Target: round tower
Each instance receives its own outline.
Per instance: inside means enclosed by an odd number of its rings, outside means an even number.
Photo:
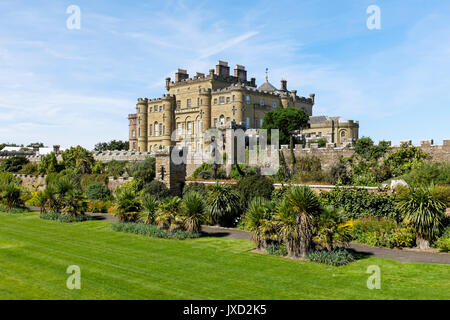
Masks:
[[[174,120],[173,115],[173,109],[175,105],[175,100],[174,96],[168,95],[164,95],[162,99],[164,103],[163,118],[163,124],[164,128],[162,136],[162,140],[161,145],[165,146],[169,146],[173,144],[171,140],[171,136],[172,132],[175,128],[174,124],[173,123]]]
[[[200,107],[201,116],[202,122],[202,130],[203,132],[211,127],[211,89],[206,89],[208,90],[203,90],[200,92],[200,96],[202,100],[202,104]]]
[[[137,122],[138,134],[137,132],[138,138],[138,151],[142,152],[146,152],[148,147],[147,130],[148,104],[148,100],[146,97],[145,99],[139,98],[136,106],[137,112]]]

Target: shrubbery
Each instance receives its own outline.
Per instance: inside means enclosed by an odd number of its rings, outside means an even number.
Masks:
[[[284,244],[276,243],[272,243],[266,246],[266,252],[271,255],[282,256],[286,256],[287,254],[287,249],[285,245]]]
[[[273,190],[274,192],[273,181],[266,176],[258,175],[253,175],[244,178],[237,183],[236,188],[244,202],[244,206],[247,207],[247,203],[251,201],[255,197],[262,197],[269,200],[271,197]]]
[[[40,214],[40,218],[46,220],[52,220],[62,222],[64,223],[79,222],[87,221],[92,219],[92,217],[85,215],[80,215],[76,216],[72,215],[63,215],[59,213],[42,213],[44,214]]]
[[[400,219],[399,214],[395,201],[395,198],[386,193],[371,193],[364,189],[354,188],[343,188],[337,187],[328,192],[321,192],[321,197],[323,205],[332,206],[338,208],[342,208],[347,218],[357,218],[365,216],[374,217],[388,217],[396,219]]]
[[[450,252],[450,227],[447,227],[442,235],[435,241],[434,246],[436,248],[440,251],[445,252]]]
[[[315,262],[329,265],[334,266],[340,266],[345,265],[355,260],[355,257],[348,251],[344,249],[336,249],[331,251],[323,250],[316,250],[308,253],[307,258],[311,261]]]
[[[91,184],[86,188],[85,193],[87,199],[92,200],[106,200],[110,198],[111,194],[109,190],[104,184],[100,183],[95,183]]]
[[[397,247],[399,248],[404,247],[412,247],[415,243],[415,235],[412,229],[401,224],[397,224],[396,220],[388,219],[366,218],[362,218],[355,221],[352,232],[353,237],[357,242],[366,244],[371,246],[392,248]]]
[[[125,232],[139,234],[148,236],[153,237],[162,238],[175,239],[182,240],[192,238],[196,238],[200,237],[200,233],[192,233],[188,232],[178,229],[170,232],[163,229],[158,228],[156,225],[140,223],[113,223],[112,226],[112,230],[120,232]]]

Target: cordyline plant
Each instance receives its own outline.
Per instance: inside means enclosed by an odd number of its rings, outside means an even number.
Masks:
[[[417,246],[421,249],[430,249],[430,242],[434,239],[441,233],[443,226],[442,222],[444,218],[444,213],[446,209],[446,204],[444,201],[434,198],[432,194],[432,186],[428,187],[410,187],[408,192],[403,193],[399,195],[399,209],[403,216],[406,224],[412,227],[416,234],[416,238]]]

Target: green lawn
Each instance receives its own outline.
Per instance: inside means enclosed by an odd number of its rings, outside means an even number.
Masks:
[[[450,299],[450,266],[399,262],[374,258],[363,259],[343,267],[330,267],[313,263],[295,261],[278,257],[252,253],[252,243],[248,241],[217,238],[204,238],[181,241],[149,238],[143,236],[110,231],[110,223],[105,221],[95,221],[67,224],[39,219],[38,213],[14,214],[0,213],[0,299]],[[66,285],[66,270],[69,265],[77,265],[81,268],[82,290],[67,290]],[[368,276],[365,272],[369,265],[378,265],[381,269],[381,290],[367,290],[366,281]]]

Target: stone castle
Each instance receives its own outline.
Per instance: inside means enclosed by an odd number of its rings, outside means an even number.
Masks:
[[[128,114],[130,151],[150,152],[172,145],[187,145],[196,150],[203,150],[203,135],[208,128],[230,128],[231,124],[236,124],[245,129],[256,129],[261,128],[265,114],[269,111],[278,108],[295,107],[312,116],[315,95],[310,93],[308,97],[297,96],[297,90],[287,90],[287,80],[282,79],[279,90],[269,82],[266,74],[266,81],[261,85],[257,87],[255,78],[247,79],[247,72],[244,66],[237,64],[233,75],[230,75],[230,68],[227,62],[219,61],[215,69],[210,69],[208,75],[198,72],[191,79],[185,69],[179,69],[175,74],[175,82],[166,77],[166,89],[168,93],[157,99],[139,98],[137,102],[135,114]],[[314,142],[322,138],[327,142],[340,144],[346,142],[351,142],[357,139],[359,126],[358,122],[348,121],[343,122],[337,119],[315,117],[311,117],[311,128],[301,131],[307,141]],[[189,143],[185,144],[188,136]]]

